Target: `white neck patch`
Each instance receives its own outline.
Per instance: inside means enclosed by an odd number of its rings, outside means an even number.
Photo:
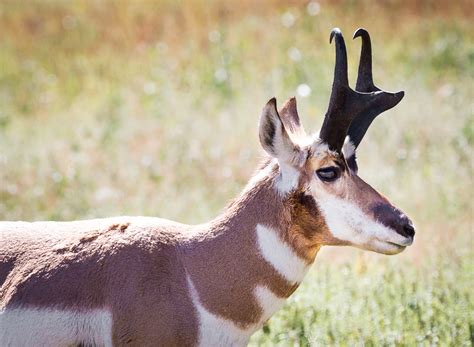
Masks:
[[[258,329],[277,311],[283,306],[286,301],[286,298],[277,297],[273,292],[266,287],[258,285],[254,290],[254,294],[257,299],[262,310],[262,315],[260,319],[258,325]]]
[[[199,346],[207,347],[208,346],[246,346],[251,334],[256,330],[250,329],[243,329],[239,327],[231,321],[214,314],[205,309],[200,300],[199,295],[188,275],[187,280],[191,298],[198,314],[199,326]]]
[[[294,252],[292,248],[288,245],[278,236],[277,231],[273,229],[260,224],[258,224],[256,228],[259,249],[264,259],[269,263],[288,281],[292,283],[299,283],[302,281],[310,266]]]
[[[188,275],[187,277],[188,287],[190,291],[190,296],[198,314],[199,324],[199,346],[207,347],[210,346],[247,346],[249,340],[252,334],[262,327],[265,322],[279,309],[283,306],[286,299],[278,297],[264,286],[255,286],[254,294],[262,310],[262,314],[259,320],[256,324],[252,324],[244,328],[237,325],[232,321],[209,312],[202,304],[199,298],[199,295]]]

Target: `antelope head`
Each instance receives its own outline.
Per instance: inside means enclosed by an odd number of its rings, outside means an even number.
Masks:
[[[378,115],[396,105],[404,97],[404,92],[392,93],[380,90],[373,84],[371,68],[371,47],[369,34],[363,29],[357,30],[354,37],[362,37],[362,46],[356,90],[351,89],[348,84],[347,55],[344,39],[339,29],[333,29],[330,36],[330,42],[335,41],[336,58],[333,85],[329,104],[319,136],[307,136],[299,120],[295,98],[289,99],[278,112],[275,99],[270,100],[264,108],[260,121],[260,141],[265,151],[278,161],[279,173],[276,183],[278,191],[288,199],[290,205],[297,206],[296,226],[290,233],[290,238],[301,247],[309,249],[322,245],[350,245],[384,254],[397,254],[412,244],[415,232],[412,222],[405,214],[358,176],[358,170],[355,152],[373,119]]]

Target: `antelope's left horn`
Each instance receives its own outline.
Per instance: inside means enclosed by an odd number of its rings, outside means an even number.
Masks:
[[[383,100],[372,107],[364,110],[356,115],[351,123],[347,134],[355,149],[357,148],[371,123],[377,116],[385,111],[394,107],[401,101],[404,96],[404,92],[402,91],[394,93],[384,91],[374,85],[372,73],[372,53],[371,40],[368,31],[362,28],[358,28],[354,33],[353,38],[361,37],[362,43],[356,87],[356,92],[371,93],[376,92],[383,93],[384,97]]]
[[[356,116],[363,114],[368,114],[374,110],[384,109],[390,102],[393,96],[388,93],[381,91],[376,91],[367,93],[352,90],[349,86],[348,82],[347,59],[347,55],[346,48],[343,36],[340,29],[336,28],[331,31],[330,38],[330,44],[334,38],[335,44],[336,58],[333,85],[328,108],[320,133],[320,139],[328,144],[329,149],[341,153],[343,144],[349,128]],[[359,132],[359,127],[355,126],[355,134]]]

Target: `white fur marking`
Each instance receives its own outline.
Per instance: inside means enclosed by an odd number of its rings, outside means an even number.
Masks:
[[[280,174],[276,180],[275,185],[279,193],[285,194],[291,191],[296,188],[297,188],[300,176],[300,172],[296,169],[290,165],[279,163],[280,170]]]
[[[220,317],[211,313],[205,309],[200,301],[198,293],[188,275],[187,280],[189,287],[192,300],[198,314],[199,320],[199,346],[207,347],[208,346],[246,346],[252,334],[262,327],[265,322],[278,310],[284,305],[286,299],[278,297],[265,286],[255,286],[254,294],[262,310],[262,314],[257,324],[250,325],[245,328],[241,328],[229,320]]]
[[[4,310],[0,312],[0,346],[64,346],[77,344],[82,342],[86,345],[103,346],[107,347],[112,346],[112,316],[110,312],[106,310],[93,310],[86,312],[80,312],[50,309],[20,309]]]
[[[298,184],[300,175],[299,171],[290,165],[284,164],[279,164],[277,159],[275,158],[266,165],[266,166],[259,171],[250,179],[245,188],[244,191],[248,191],[250,189],[254,187],[260,182],[269,176],[277,164],[278,164],[280,172],[275,181],[275,186],[277,190],[280,194],[285,194],[296,188]]]
[[[401,246],[409,246],[413,240],[404,237],[392,229],[383,225],[364,213],[362,210],[352,203],[328,194],[319,189],[316,199],[330,231],[337,239],[348,241],[357,246],[368,247],[375,250],[386,251],[396,250],[396,246],[388,244],[389,242],[397,244]],[[313,192],[317,190],[312,188]]]
[[[265,167],[260,170],[255,174],[251,178],[247,184],[244,190],[245,191],[249,190],[255,186],[261,181],[270,176],[271,173],[273,169],[277,163],[277,159],[273,159],[272,161],[268,163]]]
[[[349,136],[346,136],[343,146],[342,151],[344,155],[345,158],[348,159],[352,157],[355,153],[356,149],[354,144],[351,140]]]
[[[335,151],[331,151],[329,148],[328,144],[319,139],[315,140],[311,147],[312,147],[313,155],[314,157],[319,158],[319,157],[328,155],[337,156],[337,154]]]
[[[198,314],[199,322],[199,346],[207,347],[210,346],[246,346],[250,337],[258,328],[252,327],[247,329],[243,329],[234,324],[233,322],[213,314],[206,310],[200,301],[199,295],[188,275],[187,279],[192,300]]]
[[[290,282],[297,283],[301,282],[309,268],[305,261],[298,256],[291,248],[290,246],[280,239],[276,231],[268,227],[258,224],[256,228],[259,248],[263,257],[286,279]]]
[[[286,298],[282,298],[278,297],[271,291],[267,287],[263,286],[257,286],[254,291],[255,295],[259,302],[260,306],[262,309],[262,316],[260,319],[260,327],[265,322],[277,311],[285,304]]]

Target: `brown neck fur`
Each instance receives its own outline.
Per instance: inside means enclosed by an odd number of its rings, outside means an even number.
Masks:
[[[195,235],[181,248],[184,265],[196,289],[205,308],[211,312],[238,323],[242,327],[258,322],[262,313],[253,291],[257,285],[264,285],[278,297],[285,298],[292,294],[299,284],[290,282],[281,275],[261,255],[258,248],[256,229],[257,223],[270,227],[279,233],[279,237],[290,245],[299,256],[309,264],[313,262],[319,247],[314,225],[324,230],[325,225],[313,200],[299,191],[294,192],[285,197],[280,196],[274,184],[279,174],[276,166],[268,177],[264,178],[248,189],[237,199],[233,202],[221,216],[207,224],[198,227]]]

